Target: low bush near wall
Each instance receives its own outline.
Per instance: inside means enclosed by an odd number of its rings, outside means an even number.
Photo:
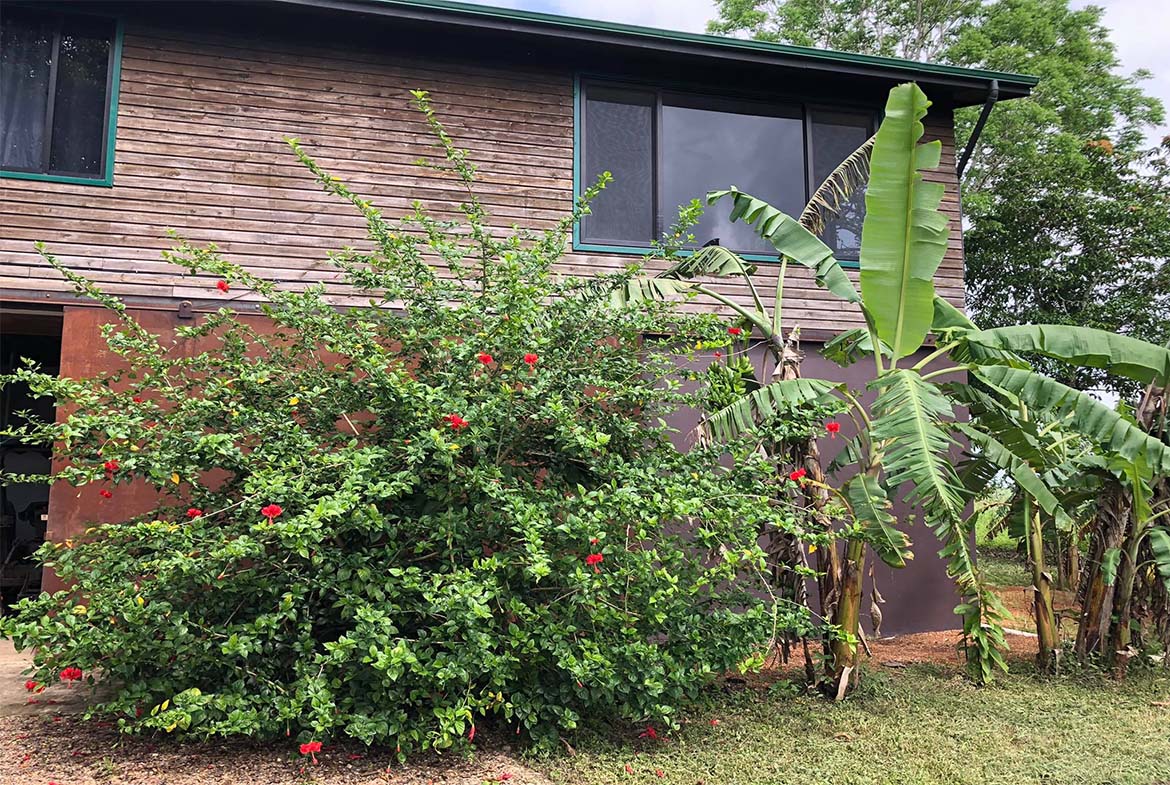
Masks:
[[[98,679],[114,690],[95,712],[116,716],[124,729],[286,737],[307,745],[340,737],[393,745],[400,753],[472,743],[481,724],[548,743],[589,715],[670,724],[678,706],[716,675],[758,655],[779,632],[809,626],[806,610],[767,603],[760,531],[797,525],[772,501],[773,468],[732,444],[730,468],[719,465],[725,448],[676,451],[661,418],[705,392],[681,391],[675,347],[645,337],[664,326],[666,308],[611,306],[612,281],[563,279],[552,274],[573,216],[550,232],[493,236],[471,191],[474,171],[442,131],[421,94],[418,104],[440,139],[444,168],[469,188],[459,221],[440,221],[421,208],[393,223],[295,149],[327,190],[350,201],[365,214],[373,250],[336,253],[338,275],[381,307],[344,311],[332,307],[321,289],[289,293],[224,260],[216,251],[180,244],[169,257],[229,295],[248,289],[264,295],[271,330],[222,310],[162,338],[145,330],[114,300],[59,265],[80,289],[120,315],[104,332],[109,348],[124,359],[125,371],[95,379],[58,379],[27,368],[3,381],[26,383],[70,412],[57,423],[32,423],[11,432],[26,442],[55,443],[68,464],[53,481],[100,487],[102,504],[116,507],[131,483],[146,483],[159,493],[158,507],[72,540],[47,544],[39,556],[74,588],[24,602],[2,633],[36,652],[34,680]],[[726,325],[670,316],[705,348],[727,342]]]

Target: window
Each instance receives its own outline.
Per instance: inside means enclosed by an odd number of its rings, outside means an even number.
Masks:
[[[116,23],[112,20],[84,15],[65,15],[17,7],[6,8],[0,23],[0,168],[6,176],[109,183],[112,168],[113,104],[116,87],[117,47]]]
[[[590,82],[582,85],[580,170],[584,183],[593,183],[604,170],[612,173],[614,180],[592,204],[592,213],[582,219],[578,237],[585,244],[606,247],[646,247],[673,223],[678,206],[731,185],[766,200],[787,213],[798,216],[815,187],[873,133],[874,112],[821,110],[796,103],[763,102]],[[743,223],[730,223],[726,210],[707,210],[693,230],[698,245],[716,243],[742,253],[774,254],[770,246]],[[859,193],[827,228],[823,239],[843,259],[857,259],[865,201]]]

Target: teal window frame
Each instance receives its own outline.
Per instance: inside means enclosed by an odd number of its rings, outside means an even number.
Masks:
[[[112,187],[114,183],[115,153],[124,33],[123,18],[82,12],[66,11],[60,13],[73,16],[87,16],[110,20],[114,23],[114,32],[111,47],[110,67],[107,77],[107,116],[106,121],[102,173],[100,177],[85,177],[73,175],[57,175],[49,173],[25,172],[0,169],[0,179],[8,179],[84,185],[102,187]]]
[[[650,89],[665,88],[703,94],[702,90],[687,85],[667,85],[657,82],[616,77],[612,75],[578,72],[573,75],[573,144],[572,177],[574,200],[580,196],[583,188],[582,159],[582,140],[585,94],[582,82],[611,83],[622,85],[641,85]],[[615,254],[641,256],[649,255],[652,250],[649,244],[642,246],[592,243],[582,240],[580,221],[575,221],[572,228],[572,248],[574,252]],[[872,108],[846,104],[834,105],[820,101],[812,102],[793,98],[792,102],[801,104],[807,130],[810,109],[872,110]],[[779,264],[779,255],[758,253],[736,253],[743,259],[754,262]],[[842,267],[848,269],[860,269],[859,260],[838,260]],[[874,110],[874,130],[880,119],[880,112]],[[681,250],[679,255],[686,256],[692,254],[695,250]],[[807,138],[805,145],[806,158],[810,150]],[[811,160],[806,160],[806,168],[811,169]]]

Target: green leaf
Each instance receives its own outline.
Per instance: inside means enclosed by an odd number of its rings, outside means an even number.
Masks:
[[[1102,556],[1101,565],[1101,572],[1105,586],[1113,586],[1116,580],[1117,572],[1120,564],[1121,554],[1120,548],[1113,547],[1106,550]]]
[[[839,387],[839,383],[816,379],[798,378],[774,382],[748,393],[722,409],[711,414],[699,425],[700,430],[710,434],[716,439],[726,441],[740,434],[750,432],[773,416],[784,406],[795,406],[825,400],[831,396],[831,392]]]
[[[900,369],[883,375],[870,384],[879,391],[873,408],[875,415],[871,432],[871,440],[884,443],[883,465],[890,487],[896,487],[908,482],[911,488],[909,498],[923,505],[929,518],[945,517],[961,520],[965,501],[962,485],[954,471],[949,453],[954,442],[939,423],[953,418],[953,408],[950,402],[935,385],[923,380],[918,373],[907,369]]]
[[[763,201],[732,187],[727,190],[710,192],[707,196],[708,205],[730,195],[733,204],[730,216],[732,221],[741,220],[750,225],[782,255],[814,271],[817,283],[839,297],[849,302],[860,304],[861,298],[853,284],[828,247],[795,219]]]
[[[974,347],[973,356],[978,358],[980,348],[993,350],[1037,354],[1085,367],[1098,368],[1147,384],[1152,382],[1162,385],[1170,383],[1170,349],[1149,343],[1127,336],[1090,328],[1064,325],[1018,325],[971,332],[964,336],[965,340]]]
[[[1149,533],[1149,539],[1154,558],[1155,565],[1161,577],[1166,590],[1170,593],[1170,533],[1164,528],[1153,528]]]
[[[697,277],[727,277],[734,276],[749,277],[757,271],[757,266],[745,262],[737,254],[721,246],[704,247],[689,255],[681,258],[672,266],[655,277],[664,278],[687,279]]]
[[[968,423],[958,422],[955,427],[974,444],[979,447],[984,458],[999,468],[1009,473],[1019,486],[1035,500],[1046,513],[1055,516],[1062,514],[1063,510],[1058,500],[1028,463],[990,435]]]
[[[925,130],[921,121],[931,103],[916,84],[905,84],[892,88],[873,149],[860,256],[862,298],[880,339],[890,345],[896,359],[910,355],[922,345],[932,325],[935,307],[934,276],[945,254],[948,238],[948,218],[938,210],[945,189],[941,183],[925,182],[920,170],[937,168],[942,148],[939,141],[918,145]]]
[[[867,474],[859,474],[848,480],[843,489],[854,515],[862,525],[865,538],[878,556],[890,567],[903,569],[907,560],[913,558],[910,541],[906,534],[895,527],[897,522],[891,511],[892,506],[884,489],[877,479]]]
[[[1093,397],[1032,371],[1004,366],[975,366],[971,372],[983,382],[1017,396],[1031,407],[1054,419],[1064,419],[1064,429],[1075,431],[1131,460],[1145,459],[1153,467],[1161,466],[1161,471],[1170,472],[1170,447],[1145,432]]]
[[[935,294],[933,304],[933,318],[931,328],[934,332],[957,329],[964,330],[973,330],[977,329],[976,325],[959,309],[943,297]]]
[[[662,301],[674,299],[681,296],[693,296],[693,284],[680,280],[655,277],[637,277],[627,280],[624,284],[613,289],[610,295],[611,304],[616,307],[647,301]]]

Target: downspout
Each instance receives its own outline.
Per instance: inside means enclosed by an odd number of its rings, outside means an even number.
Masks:
[[[957,166],[957,175],[960,180],[974,150],[986,122],[999,96],[999,83],[997,79],[992,79],[987,97],[981,112],[966,146],[963,151]]]

